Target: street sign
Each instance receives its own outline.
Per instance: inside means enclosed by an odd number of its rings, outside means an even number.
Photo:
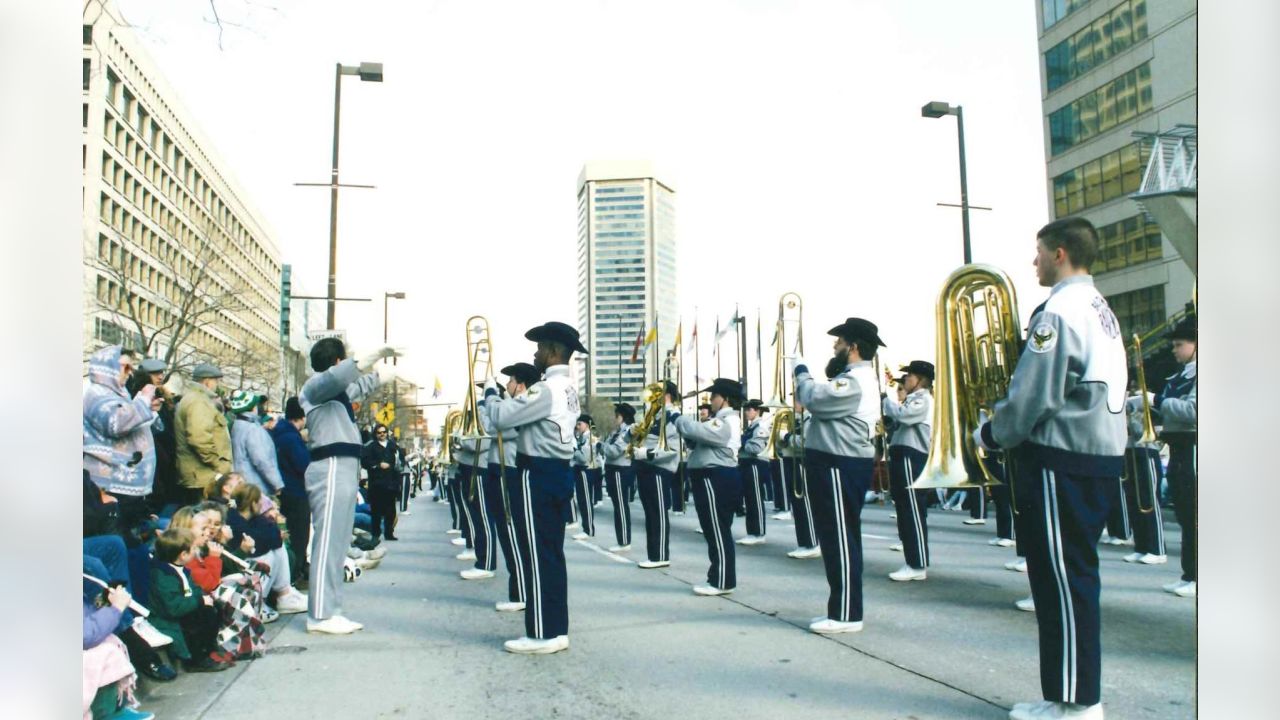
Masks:
[[[389,426],[395,421],[394,403],[388,402],[377,410],[375,417],[378,423]]]
[[[314,342],[324,338],[334,337],[342,341],[346,346],[346,333],[345,329],[335,329],[331,330],[319,330],[313,331],[308,334],[308,339]]]

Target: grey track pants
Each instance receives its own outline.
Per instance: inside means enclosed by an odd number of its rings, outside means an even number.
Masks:
[[[341,612],[341,592],[344,579],[343,567],[347,549],[351,543],[356,495],[359,478],[359,459],[354,457],[332,457],[310,463],[305,472],[305,484],[311,511],[312,528],[308,602],[309,617],[314,620],[323,620]]]

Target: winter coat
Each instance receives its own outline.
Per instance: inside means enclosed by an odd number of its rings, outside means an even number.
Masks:
[[[150,426],[156,416],[151,409],[151,391],[141,392],[131,399],[119,379],[121,346],[115,345],[100,349],[91,356],[89,364],[89,384],[83,392],[83,464],[94,483],[110,493],[131,496],[143,496],[151,494],[155,470],[155,449]]]
[[[206,592],[213,592],[218,586],[223,575],[223,562],[222,557],[207,556],[203,558],[193,558],[185,567],[190,574],[194,582]]]
[[[153,560],[151,570],[150,601],[148,605],[152,612],[148,619],[160,631],[174,639],[169,651],[179,659],[190,659],[191,655],[179,619],[198,609],[203,602],[204,593],[185,568],[178,569],[165,562]],[[185,586],[179,573],[185,573]]]
[[[87,650],[98,645],[114,632],[121,620],[121,611],[112,606],[97,608],[86,598],[83,602],[84,625],[83,632],[83,649]]]
[[[119,502],[104,502],[101,489],[90,480],[86,469],[83,480],[83,514],[82,537],[86,538],[105,535],[116,535],[120,534]]]
[[[275,445],[268,430],[258,421],[257,414],[238,414],[230,429],[233,465],[233,470],[243,476],[246,481],[256,486],[266,495],[273,495],[284,487],[277,461]]]
[[[275,446],[278,466],[284,485],[284,494],[306,499],[305,480],[305,471],[310,462],[310,454],[300,432],[292,422],[286,420],[278,422],[271,432]]]
[[[175,415],[176,456],[179,485],[184,488],[204,488],[211,482],[216,474],[230,472],[232,455],[230,438],[226,419],[217,403],[214,393],[198,383],[189,385],[177,407]]]
[[[254,552],[252,557],[258,557],[269,551],[282,547],[283,540],[278,523],[261,514],[255,515],[246,519],[237,511],[233,510],[228,516],[228,523],[233,529],[232,547],[239,551],[241,539],[247,534],[254,542]]]
[[[368,472],[369,487],[374,487],[396,489],[400,488],[400,477],[397,464],[399,458],[398,449],[394,439],[388,438],[386,446],[382,446],[375,440],[364,446],[361,459],[362,465]],[[383,470],[378,465],[385,462],[390,466]]]

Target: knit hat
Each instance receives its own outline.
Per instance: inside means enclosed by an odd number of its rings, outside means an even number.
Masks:
[[[229,400],[229,410],[234,413],[240,413],[249,411],[256,407],[259,401],[259,396],[253,393],[241,390],[237,390],[232,393]]]
[[[302,408],[298,399],[295,395],[286,399],[285,412],[286,419],[291,421],[301,419],[305,417],[305,413]]]

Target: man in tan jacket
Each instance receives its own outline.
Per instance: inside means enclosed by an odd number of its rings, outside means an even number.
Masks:
[[[204,489],[218,473],[230,473],[232,453],[227,421],[217,401],[216,392],[221,372],[215,365],[205,363],[195,366],[192,376],[195,383],[189,386],[177,406],[175,414],[176,458],[180,502],[192,504],[202,499]]]

